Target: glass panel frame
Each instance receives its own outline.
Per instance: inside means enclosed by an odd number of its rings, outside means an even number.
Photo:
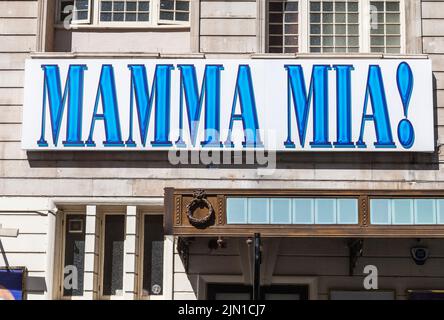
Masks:
[[[100,275],[100,296],[105,298],[116,297],[123,298],[124,282],[124,272],[123,274],[124,266],[124,244],[126,233],[126,215],[123,213],[105,213],[101,218],[102,222],[101,231],[101,250],[100,254],[101,258]],[[107,237],[106,226],[108,217],[109,218],[116,220],[119,218],[123,219],[122,232],[121,237],[123,238],[119,241],[123,241],[122,254],[122,274],[120,275],[121,279],[118,279],[118,284],[122,288],[114,290],[114,294],[112,294],[113,289],[112,284],[105,284],[107,273],[109,266],[106,262],[107,256],[107,248],[110,249],[107,245]],[[108,287],[111,291],[111,294],[108,294]],[[113,232],[112,236],[117,236]],[[108,258],[110,253],[108,252]],[[115,247],[110,247],[113,249]]]
[[[411,199],[405,198],[401,198],[399,199],[393,199],[392,202],[392,224],[397,225],[413,225],[414,223],[414,215],[413,200]],[[405,218],[408,218],[410,222],[406,222]],[[408,208],[409,212],[403,210],[407,210],[408,209],[404,206],[407,206],[408,204]],[[397,212],[398,207],[402,212]]]
[[[165,292],[165,286],[164,284],[165,274],[164,270],[165,266],[165,237],[163,225],[164,214],[141,214],[142,222],[141,231],[143,234],[143,241],[141,241],[141,247],[140,251],[142,255],[141,259],[142,263],[141,268],[141,283],[140,285],[142,298],[162,296]],[[153,278],[157,278],[158,282],[155,283]],[[157,259],[155,259],[156,249],[157,251]],[[148,282],[149,284],[149,288],[147,288]]]
[[[373,225],[391,225],[392,223],[392,204],[390,200],[391,199],[386,199],[374,198],[369,200],[370,204],[370,223]],[[380,216],[376,217],[373,210],[375,210],[376,205],[380,206],[383,205],[386,207],[386,213],[385,211],[386,218],[383,222],[382,220],[383,216],[379,217]],[[379,212],[375,214],[381,215],[384,213],[380,212]],[[374,220],[378,217],[377,221]],[[377,209],[381,209],[383,208],[379,208]]]
[[[370,212],[370,224],[375,225],[407,226],[428,226],[444,225],[444,198],[422,197],[396,197],[392,198],[374,197],[369,198]],[[378,203],[386,203],[389,208],[390,215],[388,223],[379,223],[375,221],[375,214],[377,214],[374,210]],[[425,213],[429,215],[428,220],[420,220],[424,219],[419,216],[421,214],[419,210],[429,210]],[[407,213],[404,212],[396,213],[396,205],[400,209],[408,204]],[[424,201],[423,205],[420,204]]]
[[[230,197],[225,201],[227,201],[226,206],[226,214],[227,224],[247,224],[248,220],[248,211],[247,207],[248,207],[247,199],[245,198],[234,197]],[[240,215],[238,219],[234,218],[236,217],[232,215],[232,210],[237,210],[241,208],[235,208],[238,206],[242,206],[243,208],[241,213],[233,213]],[[232,206],[237,206],[233,208]]]
[[[321,224],[332,225],[337,224],[337,206],[336,199],[332,198],[316,198],[315,201],[315,224]],[[325,209],[326,210],[332,209],[332,212],[328,212],[322,211],[320,211]],[[327,220],[322,220],[326,218],[332,218],[331,220],[325,219]],[[330,215],[331,213],[331,217],[328,217],[327,214]]]
[[[437,223],[437,210],[436,205],[437,207],[436,201],[437,203],[436,199],[429,199],[423,198],[425,199],[415,199],[414,202],[414,224],[417,225],[436,225]],[[430,204],[432,204],[432,218],[431,222],[421,222],[420,219],[424,217],[420,217],[421,213],[419,210],[420,206],[420,203],[424,202],[425,204],[426,200]]]
[[[384,53],[391,53],[400,54],[405,53],[406,17],[411,9],[404,0],[299,0],[299,12],[298,53]],[[265,24],[264,31],[266,35],[265,40],[265,52],[272,53],[285,53],[283,40],[281,46],[269,40],[273,36],[269,29],[271,22],[276,24],[276,20],[270,17],[271,11],[268,5],[273,2],[279,2],[284,0],[264,0]],[[380,22],[379,26],[384,28],[379,33],[385,42],[381,46],[371,45],[375,32],[371,32],[371,27],[375,24],[373,17],[379,17],[376,23]],[[324,36],[336,38],[337,32],[332,30],[341,27],[341,34],[344,30],[343,26],[347,26],[345,33],[345,45],[342,38],[339,42],[333,41],[332,46],[324,45]],[[380,12],[373,12],[371,4],[375,2],[379,4]],[[275,5],[274,10],[282,10]],[[390,4],[386,9],[385,3]],[[396,3],[396,6],[390,5]]]
[[[248,224],[270,224],[270,198],[256,198],[252,197],[247,199],[248,207]]]
[[[337,198],[337,211],[336,209],[337,215],[337,224],[346,225],[355,225],[359,223],[359,218],[358,199],[354,198]],[[346,206],[349,208],[346,210],[352,209],[353,213],[352,211],[352,216],[348,216],[351,212],[347,212],[347,213],[348,218],[344,217],[345,213],[341,209],[342,206]],[[351,204],[352,208],[349,207]]]
[[[285,198],[270,198],[270,223],[275,224],[291,224],[292,222],[292,203],[291,199]],[[285,202],[287,203],[286,214],[285,213],[283,205]],[[286,220],[284,219],[287,218]]]
[[[296,198],[292,200],[293,204],[293,224],[306,224],[308,225],[315,224],[315,208],[314,199],[312,198]],[[297,221],[297,217],[299,213],[298,210],[298,203],[303,204],[301,203],[306,202],[305,205],[309,204],[310,208],[309,216],[309,220],[301,220]],[[303,208],[306,209],[308,208]]]
[[[62,230],[63,244],[62,249],[61,292],[61,297],[70,299],[84,296],[85,265],[86,251],[86,214],[82,213],[65,213],[63,219],[64,221]],[[78,280],[77,289],[68,289],[64,287],[65,276],[69,275],[64,273],[66,265],[71,265],[77,268],[77,274]],[[79,261],[78,252],[73,252],[73,257],[68,257],[68,248],[69,242],[74,246],[72,251],[82,250],[82,244],[78,242],[83,242],[83,253],[79,253],[83,255],[83,261]],[[82,222],[78,225],[81,229],[80,231],[77,227],[74,231],[72,228],[74,220]],[[68,264],[68,260],[72,260],[72,264]],[[71,237],[74,242],[69,241]],[[79,269],[79,263],[81,264]]]

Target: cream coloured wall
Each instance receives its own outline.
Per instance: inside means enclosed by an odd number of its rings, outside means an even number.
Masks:
[[[24,152],[20,147],[23,92],[24,60],[36,51],[53,44],[54,51],[65,51],[94,56],[119,54],[128,56],[157,54],[183,56],[194,54],[198,57],[249,57],[262,51],[261,43],[260,2],[252,0],[192,0],[196,8],[191,30],[181,28],[177,31],[135,30],[78,30],[69,32],[56,28],[52,34],[41,20],[45,0],[30,0],[26,1],[0,1],[0,195],[5,199],[0,208],[0,223],[6,227],[18,227],[22,231],[18,238],[1,239],[4,255],[0,255],[0,266],[6,265],[5,256],[9,265],[26,265],[30,271],[29,298],[51,298],[51,236],[52,216],[36,213],[37,207],[15,211],[10,209],[17,201],[26,203],[31,199],[57,200],[61,198],[82,201],[87,204],[99,197],[106,200],[151,199],[162,197],[164,187],[192,188],[343,189],[373,189],[420,190],[444,188],[444,173],[440,148],[444,138],[444,1],[408,1],[412,7],[419,5],[423,16],[408,25],[419,25],[422,32],[418,38],[412,30],[409,42],[410,53],[424,53],[432,58],[436,89],[435,93],[437,153],[431,154],[392,155],[376,154],[327,154],[279,154],[276,173],[271,176],[260,176],[254,166],[243,166],[236,168],[216,168],[208,169],[204,166],[186,166],[178,168],[170,165],[164,153],[61,152],[57,153]],[[175,255],[174,298],[193,297],[198,275],[196,269],[186,276]],[[332,279],[320,270],[320,297],[326,298],[328,284]],[[287,258],[285,243],[278,258],[279,266],[300,262],[296,257]],[[240,274],[238,253],[233,253],[233,273]],[[437,272],[433,264],[425,270],[433,275],[426,283],[433,285]],[[345,264],[343,257],[332,261],[341,271]],[[288,275],[292,271],[278,267],[277,274]],[[387,286],[392,286],[393,273],[387,273]],[[407,261],[407,256],[394,263],[395,267]],[[404,287],[397,287],[398,296],[402,298]],[[422,272],[412,269],[412,274],[420,276]],[[336,249],[342,254],[339,243]],[[211,257],[217,265],[218,258]],[[351,284],[359,280],[349,279]],[[419,286],[415,281],[410,286]],[[402,246],[407,247],[408,240]]]

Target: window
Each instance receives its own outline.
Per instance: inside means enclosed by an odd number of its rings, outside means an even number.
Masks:
[[[359,1],[355,0],[349,0],[347,1],[310,1],[309,14],[310,25],[309,30],[310,52],[359,52]]]
[[[401,14],[400,1],[370,1],[371,19],[371,31],[370,44],[371,52],[401,53]]]
[[[125,215],[107,214],[104,221],[104,233],[102,265],[103,265],[102,290],[102,296],[123,296],[123,282],[124,250],[125,228]]]
[[[299,52],[322,53],[352,53],[363,52],[386,53],[401,53],[403,49],[402,40],[403,12],[404,0],[271,0],[267,1],[267,30],[268,34],[267,41],[267,51],[271,53],[295,53]]]
[[[63,23],[70,20],[72,24],[83,24],[87,23],[96,26],[105,25],[128,26],[154,26],[171,24],[188,25],[190,16],[190,0],[73,0],[69,1],[63,0],[58,0],[57,15],[57,23]]]
[[[101,0],[100,3],[100,21],[103,22],[122,22],[149,21],[150,1],[105,1]]]
[[[163,217],[162,215],[150,215],[148,214],[143,216],[144,221],[143,224],[143,246],[142,250],[143,254],[142,281],[142,296],[157,295],[162,295],[164,290],[163,285],[164,249]]]
[[[59,0],[58,3],[57,13],[58,13],[57,19],[57,23],[63,23],[67,21],[72,21],[70,22],[78,24],[85,23],[90,23],[90,0]]]
[[[378,225],[429,225],[444,224],[444,199],[422,198],[398,198],[394,199],[384,198],[375,198],[370,200],[370,218],[371,224]]]
[[[63,277],[62,286],[63,284],[63,297],[83,296],[84,273],[85,253],[85,215],[73,214],[67,214],[64,220],[64,232]]]
[[[299,1],[272,0],[274,1],[269,1],[269,18],[268,31],[269,51],[272,53],[294,53],[298,52],[298,35],[299,17],[298,12],[299,10],[298,5]]]
[[[237,197],[227,197],[227,224],[321,224],[343,224],[345,225],[358,224],[358,201],[354,198],[264,198],[249,197],[245,198]]]
[[[189,21],[189,1],[177,0],[160,0],[160,14],[159,21]]]

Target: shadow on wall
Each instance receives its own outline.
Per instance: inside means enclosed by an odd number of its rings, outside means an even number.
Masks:
[[[243,152],[241,164],[236,164],[232,153],[228,164],[203,164],[200,160],[199,164],[187,163],[174,164],[170,162],[167,151],[130,152],[84,151],[73,152],[61,151],[57,152],[53,151],[40,152],[36,151],[30,151],[26,153],[31,167],[102,168],[213,168],[252,169],[268,166],[256,161],[252,165],[246,162],[247,154]],[[305,152],[279,152],[276,156],[276,169],[327,169],[338,170],[342,169],[363,170],[439,170],[439,153],[436,151],[432,153],[357,153],[349,152],[327,153]],[[198,152],[188,152],[187,158],[189,162],[195,158],[199,159]],[[264,159],[272,159],[266,152]]]

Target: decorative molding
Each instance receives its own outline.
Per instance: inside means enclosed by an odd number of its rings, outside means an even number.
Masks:
[[[217,198],[218,202],[218,206],[217,223],[218,225],[222,225],[225,224],[224,214],[225,210],[225,198],[222,196],[218,196]]]
[[[205,227],[196,226],[188,222],[186,209],[183,202],[191,203],[194,190],[190,189],[171,189],[171,200],[165,199],[167,208],[169,202],[174,209],[165,213],[167,221],[171,221],[173,227],[167,230],[171,235],[191,237],[196,235],[210,237],[247,237],[257,232],[264,237],[307,237],[366,238],[374,237],[395,238],[442,238],[444,234],[444,225],[372,225],[370,219],[369,199],[375,197],[406,198],[410,197],[421,198],[436,197],[444,199],[444,190],[321,190],[261,189],[206,189],[207,201],[215,208],[212,224]],[[225,200],[227,196],[258,197],[336,197],[353,198],[357,199],[359,219],[357,224],[349,225],[334,224],[330,225],[300,225],[294,224],[290,225],[262,224],[226,224],[226,207]]]
[[[209,227],[214,221],[214,217],[215,211],[211,203],[207,199],[206,193],[203,189],[198,189],[193,192],[193,198],[189,204],[188,202],[187,209],[187,216],[190,224],[197,228],[201,228],[203,229]],[[208,210],[207,215],[202,218],[198,218],[194,217],[194,213],[197,208],[204,208],[205,206]]]
[[[177,225],[181,225],[182,221],[181,216],[181,199],[183,199],[179,196],[175,196],[175,224]]]

